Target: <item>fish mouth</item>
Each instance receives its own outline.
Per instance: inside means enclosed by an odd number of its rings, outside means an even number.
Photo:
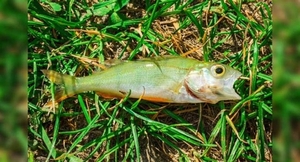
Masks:
[[[224,89],[225,94],[224,92],[225,95],[226,93],[226,98],[229,100],[239,100],[241,99],[240,95],[236,92],[234,88],[234,84],[238,79],[238,78],[242,76],[242,72],[241,74],[239,71],[237,71],[226,81]]]

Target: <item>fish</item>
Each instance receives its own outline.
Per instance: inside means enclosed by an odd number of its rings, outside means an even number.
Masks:
[[[55,102],[57,103],[79,93],[90,91],[94,91],[104,98],[123,98],[129,95],[129,98],[138,98],[152,102],[175,103],[208,103],[215,104],[220,101],[225,100],[240,100],[241,98],[233,88],[234,82],[243,74],[227,65],[214,62],[205,62],[190,58],[178,56],[171,56],[167,57],[157,56],[158,57],[146,58],[134,61],[122,60],[118,60],[111,64],[108,68],[87,76],[81,77],[77,77],[60,73],[52,70],[42,70],[43,74],[52,82],[60,86],[55,93]]]

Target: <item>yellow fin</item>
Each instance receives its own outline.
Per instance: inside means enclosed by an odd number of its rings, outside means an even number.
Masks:
[[[63,100],[76,94],[75,86],[75,82],[76,78],[73,76],[62,74],[52,70],[41,70],[48,79],[52,82],[58,85],[55,92],[55,102],[59,102]]]
[[[170,100],[160,97],[147,97],[143,96],[142,99],[145,100],[151,101],[154,102],[170,102]]]

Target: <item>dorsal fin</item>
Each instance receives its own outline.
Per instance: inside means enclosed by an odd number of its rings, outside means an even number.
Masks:
[[[106,70],[114,66],[120,65],[121,64],[125,62],[128,62],[128,60],[121,60],[117,59],[113,59],[111,60],[106,60],[102,63],[101,64],[102,67],[97,69],[94,71],[93,70],[93,74],[97,74],[101,73],[101,72]]]
[[[104,65],[108,68],[121,64],[125,62],[128,62],[128,60],[122,60],[116,59],[113,59],[109,60],[105,60]]]

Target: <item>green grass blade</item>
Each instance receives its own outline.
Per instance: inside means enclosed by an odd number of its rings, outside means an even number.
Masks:
[[[91,122],[91,119],[88,111],[86,106],[85,105],[85,104],[81,95],[78,95],[78,101],[80,105],[80,107],[81,107],[86,120],[88,124]]]

